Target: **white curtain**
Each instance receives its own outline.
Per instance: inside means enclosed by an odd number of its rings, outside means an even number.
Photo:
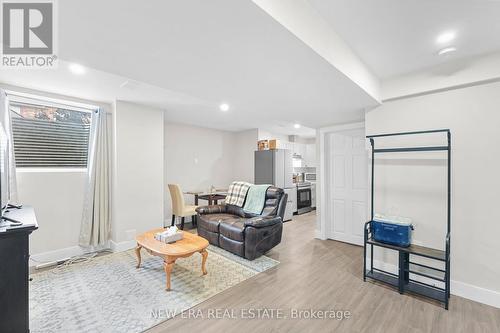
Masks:
[[[106,113],[102,108],[93,113],[89,146],[87,185],[82,219],[81,223],[79,244],[84,247],[101,247],[106,246],[110,236],[111,202],[110,194],[111,190],[110,146],[107,123],[107,117]]]
[[[8,139],[8,165],[9,185],[9,189],[10,197],[9,202],[13,204],[18,204],[17,181],[13,139],[11,116],[9,109],[9,101],[5,91],[2,89],[0,89],[0,121],[4,126],[5,131]]]

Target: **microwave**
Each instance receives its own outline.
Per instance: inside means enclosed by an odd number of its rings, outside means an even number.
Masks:
[[[315,182],[316,180],[316,173],[305,173],[304,176],[304,181],[309,182]]]

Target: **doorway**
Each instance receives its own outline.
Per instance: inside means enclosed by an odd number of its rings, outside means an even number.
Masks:
[[[323,223],[324,237],[357,245],[363,245],[363,237],[364,225],[368,218],[369,206],[369,197],[368,152],[366,144],[364,123],[356,123],[356,124],[333,127],[323,133],[323,151],[324,157],[321,164],[322,169],[322,189],[321,193],[323,202],[320,223]]]

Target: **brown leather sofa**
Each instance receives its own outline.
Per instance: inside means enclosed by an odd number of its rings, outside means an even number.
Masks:
[[[210,243],[247,259],[252,260],[262,255],[281,242],[282,232],[283,217],[287,200],[287,194],[280,188],[272,186],[267,189],[266,194],[265,206],[261,215],[257,215],[245,213],[242,208],[232,205],[217,205],[198,207],[196,210],[198,214],[198,235],[207,239]]]

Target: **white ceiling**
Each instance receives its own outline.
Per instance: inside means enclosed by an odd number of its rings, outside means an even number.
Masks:
[[[450,61],[493,52],[500,49],[500,1],[496,0],[337,0],[308,0],[317,11],[350,46],[359,57],[382,79],[418,71]],[[442,48],[435,43],[438,34],[450,30],[456,31],[457,37],[453,45],[457,47],[458,51],[442,58],[436,54]]]
[[[303,43],[251,1],[216,0],[148,1],[122,0],[74,0],[58,2],[59,20],[59,68],[55,70],[0,70],[0,82],[60,94],[110,103],[117,98],[164,109],[169,121],[234,131],[255,128],[273,129],[279,134],[315,135],[312,128],[338,123],[361,120],[364,116],[363,109],[378,103],[362,89]],[[75,76],[68,71],[66,61],[80,63],[89,69],[84,76]],[[133,89],[119,88],[128,78],[140,83]],[[230,112],[222,112],[217,108],[222,101],[230,105]],[[303,124],[300,130],[293,129],[294,123]]]
[[[141,82],[133,81],[133,85],[129,85],[123,88],[121,86],[130,79],[125,77],[86,67],[84,75],[74,75],[69,69],[70,63],[60,60],[56,69],[50,70],[41,69],[35,70],[4,69],[0,70],[0,81],[11,85],[54,94],[79,98],[100,103],[111,104],[117,99],[156,107],[162,109],[175,108],[182,112],[184,107],[195,105],[202,107],[207,107],[207,102],[187,95]]]
[[[192,123],[209,127],[240,130],[253,127],[292,126],[295,121],[312,128],[339,122],[357,120],[363,117],[363,108],[377,103],[370,96],[250,1],[217,0],[213,1],[195,0],[172,1],[76,0],[59,2],[59,50],[60,58],[80,63],[98,70],[129,78],[200,100],[202,104],[165,105],[169,119],[179,122]],[[223,101],[231,105],[230,112],[223,113],[218,110],[218,104]]]
[[[79,97],[81,104],[86,102],[111,105],[115,99],[154,107],[170,111],[165,111],[167,121],[174,121],[192,124],[198,126],[215,128],[225,130],[236,131],[246,129],[248,127],[237,127],[233,125],[225,127],[229,124],[223,123],[218,126],[208,126],[197,119],[187,119],[190,121],[182,121],[182,115],[189,112],[194,108],[214,110],[214,106],[206,101],[141,82],[133,81],[125,87],[120,87],[129,80],[124,77],[93,69],[87,68],[84,76],[76,76],[68,70],[70,63],[61,60],[57,69],[49,72],[42,70],[33,71],[29,70],[0,70],[0,82],[9,82],[3,86],[6,90],[15,91],[17,86],[25,88],[17,91],[21,93],[29,93],[34,90],[48,93],[50,98],[62,99],[66,96]],[[294,128],[292,123],[288,121],[278,121],[266,124],[257,127],[268,131],[274,134],[289,135],[297,135],[310,138],[315,137],[316,133],[314,129],[303,126],[298,129]],[[226,114],[219,114],[223,117],[232,117],[230,113]]]
[[[346,76],[250,0],[182,0],[173,1],[151,0],[147,1],[123,0],[73,0],[59,2],[59,49],[60,67],[55,70],[0,70],[0,82],[60,94],[109,103],[117,99],[163,108],[169,121],[234,131],[252,128],[264,128],[280,134],[314,135],[311,128],[362,120],[365,108],[376,106],[377,101]],[[384,78],[415,71],[444,62],[500,49],[500,22],[499,18],[500,1],[462,0],[381,0],[373,1],[351,0],[309,0],[310,4],[371,69]],[[439,33],[451,29],[457,30],[457,53],[450,57],[437,57],[435,39]],[[66,61],[81,63],[89,69],[84,76],[75,76],[68,71]],[[119,87],[126,79],[138,82],[133,89]],[[222,101],[230,104],[229,112],[220,112],[218,106]],[[304,126],[299,131],[293,128],[295,122]]]

